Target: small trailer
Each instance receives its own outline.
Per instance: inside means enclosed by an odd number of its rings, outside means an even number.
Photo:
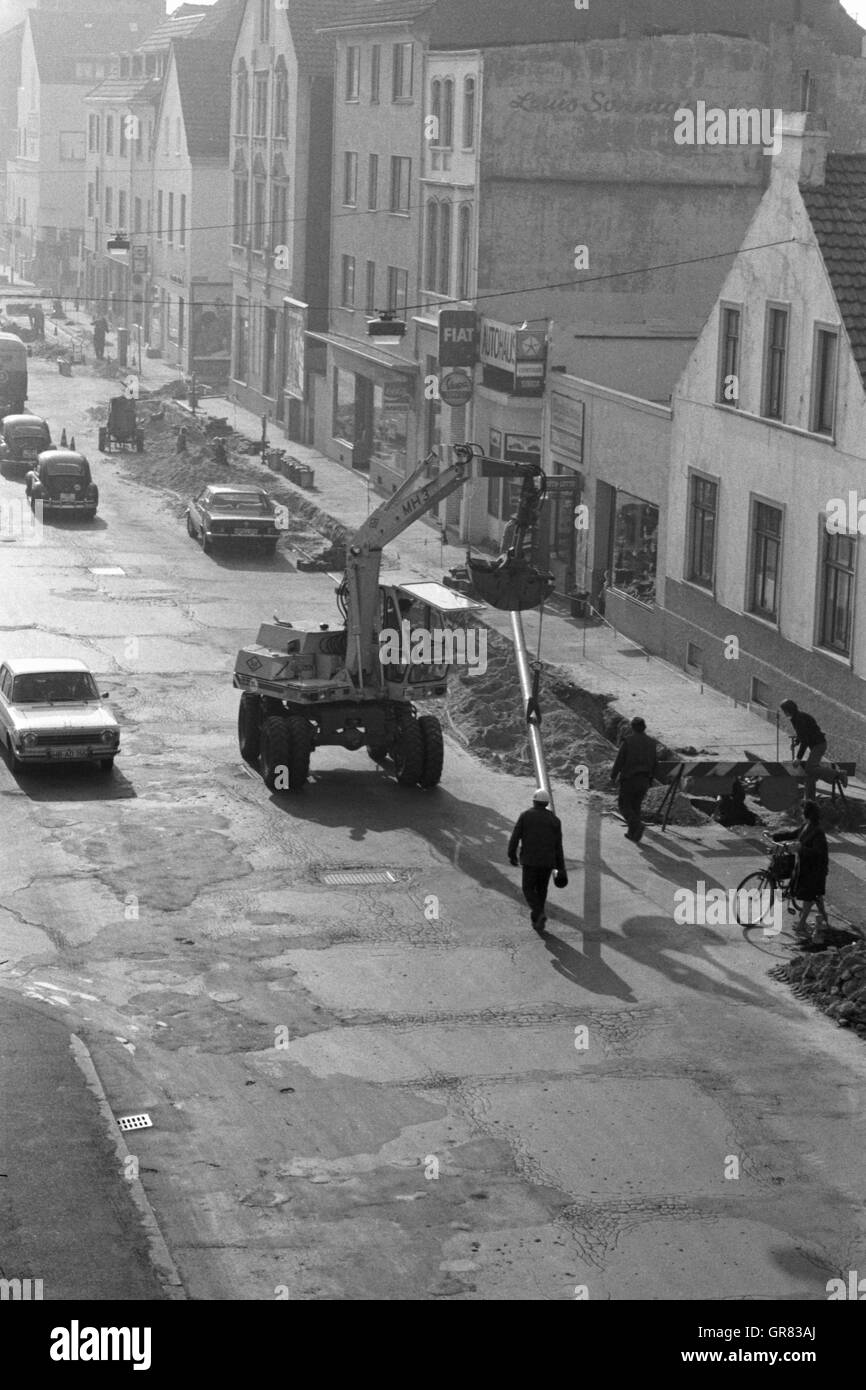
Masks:
[[[121,447],[134,447],[138,453],[144,452],[144,431],[138,426],[135,400],[122,396],[111,398],[109,405],[109,415],[107,424],[98,429],[98,447],[101,452],[110,452],[112,446]]]

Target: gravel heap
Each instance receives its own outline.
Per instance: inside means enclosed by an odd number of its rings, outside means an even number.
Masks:
[[[860,1036],[866,1037],[866,942],[859,941],[838,949],[799,955],[770,972],[777,978],[789,984],[794,994],[814,1003],[841,1026],[853,1028]]]

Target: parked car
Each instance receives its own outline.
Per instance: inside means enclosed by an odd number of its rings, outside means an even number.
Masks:
[[[67,449],[53,449],[40,453],[36,467],[25,475],[26,493],[32,509],[39,500],[43,505],[43,514],[57,511],[93,519],[98,506],[98,489],[92,478],[88,461],[82,453]]]
[[[119,748],[120,732],[118,722],[101,694],[88,667],[79,659],[10,659],[0,663],[0,730],[11,768],[16,773],[28,764],[64,761],[96,762],[105,773],[111,771]]]
[[[4,417],[0,425],[0,467],[4,472],[19,473],[32,469],[40,453],[52,448],[50,429],[46,420],[32,414],[11,414]]]
[[[205,553],[209,553],[214,544],[248,543],[266,549],[272,554],[276,551],[280,533],[276,523],[276,511],[273,501],[265,490],[252,486],[208,485],[189,504],[187,510],[187,528],[190,536],[199,540]]]

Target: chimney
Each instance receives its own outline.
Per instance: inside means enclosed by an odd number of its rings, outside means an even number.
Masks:
[[[823,186],[825,179],[825,168],[830,136],[827,130],[810,128],[814,118],[809,112],[785,112],[775,124],[774,133],[776,144],[772,160],[772,180],[795,181],[801,186],[812,187]]]

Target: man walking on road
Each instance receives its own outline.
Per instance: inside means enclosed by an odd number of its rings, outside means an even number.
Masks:
[[[93,327],[93,337],[95,354],[98,360],[104,359],[105,342],[108,325],[104,316],[100,315],[94,320]]]
[[[640,716],[631,719],[631,732],[622,741],[611,771],[611,781],[620,780],[618,807],[627,824],[626,837],[638,844],[645,832],[641,816],[642,803],[652,783],[655,774],[657,761],[657,742],[646,734],[646,723]]]
[[[780,706],[781,711],[787,715],[793,728],[792,749],[794,760],[800,762],[805,774],[804,802],[814,801],[817,789],[817,779],[823,758],[827,749],[827,740],[813,716],[800,710],[793,700],[787,699]],[[808,751],[808,757],[803,757]]]
[[[508,857],[512,865],[517,866],[519,846],[522,871],[522,892],[531,911],[531,922],[538,935],[544,934],[546,921],[545,908],[550,876],[556,870],[556,887],[566,887],[568,882],[564,859],[561,821],[549,809],[549,795],[542,787],[533,794],[533,806],[519,816],[508,844]]]

